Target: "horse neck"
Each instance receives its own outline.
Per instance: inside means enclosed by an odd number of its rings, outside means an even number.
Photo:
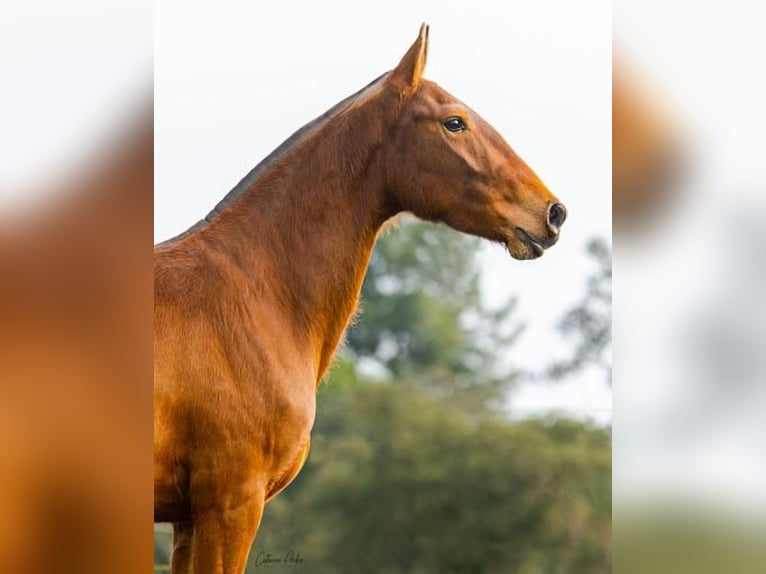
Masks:
[[[217,244],[258,287],[257,291],[268,293],[287,319],[299,344],[307,346],[314,359],[318,382],[326,371],[350,318],[354,312],[376,237],[382,225],[396,211],[387,204],[379,148],[385,133],[382,116],[369,109],[355,109],[328,124],[289,153],[251,185],[238,199],[211,221],[204,231],[212,244]]]

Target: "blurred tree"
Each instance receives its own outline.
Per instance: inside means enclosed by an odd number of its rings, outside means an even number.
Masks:
[[[171,556],[172,540],[172,527],[168,524],[156,524],[154,530],[154,570],[155,574],[159,574],[163,572],[169,572],[169,565]]]
[[[358,385],[341,392],[322,392],[311,460],[292,486],[268,507],[259,537],[251,554],[251,564],[265,551],[281,557],[290,551],[301,553],[311,574],[346,574],[507,573],[610,572],[611,452],[608,432],[579,422],[531,420],[513,424],[491,413],[466,413],[461,405],[392,383]]]
[[[595,263],[596,268],[588,280],[586,293],[580,303],[565,314],[559,325],[561,333],[574,342],[572,353],[569,357],[552,362],[543,378],[559,380],[590,367],[595,367],[603,372],[609,384],[611,384],[611,358],[610,354],[612,329],[612,268],[611,249],[604,239],[599,238],[590,240],[586,250]]]
[[[498,350],[510,345],[522,332],[523,326],[511,318],[517,302],[513,298],[498,309],[488,309],[482,299],[480,289],[480,267],[476,254],[481,244],[479,239],[460,234],[446,227],[405,219],[394,233],[387,234],[377,243],[362,291],[362,319],[348,332],[345,356],[355,363],[371,365],[389,379],[423,388],[442,395],[455,395],[465,399],[484,403],[499,402],[517,374],[500,367]]]

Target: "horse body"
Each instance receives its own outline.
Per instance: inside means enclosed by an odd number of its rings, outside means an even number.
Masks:
[[[375,239],[385,222],[402,210],[504,243],[515,258],[534,258],[556,241],[565,212],[537,177],[483,120],[436,85],[421,79],[426,53],[428,28],[424,28],[397,68],[331,110],[288,140],[193,230],[158,246],[155,253],[155,520],[174,522],[173,572],[242,572],[265,504],[295,477],[307,458],[316,407],[316,390],[354,312]],[[445,118],[461,117],[472,134],[445,129]]]

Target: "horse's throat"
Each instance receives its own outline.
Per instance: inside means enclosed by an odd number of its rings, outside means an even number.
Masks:
[[[324,376],[336,352],[342,344],[344,333],[348,326],[352,323],[358,309],[359,298],[363,282],[368,266],[375,240],[374,234],[355,248],[355,257],[338,268],[339,274],[334,277],[328,278],[325,291],[325,300],[318,305],[317,322],[314,334],[315,347],[318,351],[317,360],[317,383]]]

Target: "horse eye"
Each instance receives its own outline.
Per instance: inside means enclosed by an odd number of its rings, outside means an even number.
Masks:
[[[459,117],[450,117],[443,122],[444,127],[448,130],[452,132],[456,132],[463,131],[467,129],[465,122]]]

